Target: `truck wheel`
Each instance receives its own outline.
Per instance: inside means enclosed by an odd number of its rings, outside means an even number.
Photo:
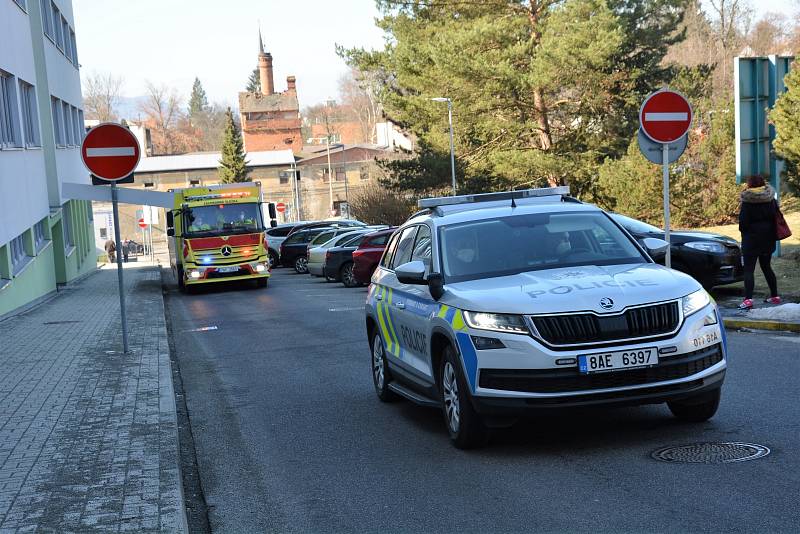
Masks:
[[[345,287],[352,288],[356,287],[360,285],[356,279],[353,271],[354,267],[354,263],[350,262],[342,266],[340,270],[340,277],[342,282]]]
[[[383,402],[390,402],[396,400],[397,395],[390,390],[388,386],[391,380],[391,375],[386,362],[386,355],[382,339],[376,328],[372,338],[371,349],[372,354],[371,363],[373,382],[377,396]]]
[[[485,445],[489,437],[489,431],[472,405],[467,382],[462,370],[458,354],[451,346],[447,346],[444,351],[440,371],[440,385],[441,401],[445,423],[452,442],[457,449],[470,449]]]
[[[180,291],[185,293],[186,291],[186,286],[184,282],[184,274],[183,267],[179,265],[178,267],[177,265],[177,281],[178,287]]]
[[[307,258],[304,256],[300,256],[295,259],[294,266],[295,271],[299,274],[304,274],[308,272],[307,263]]]
[[[667,402],[668,407],[675,417],[684,421],[691,422],[703,422],[714,416],[718,409],[721,396],[721,388],[717,388],[716,390],[693,397],[679,401],[671,401]]]

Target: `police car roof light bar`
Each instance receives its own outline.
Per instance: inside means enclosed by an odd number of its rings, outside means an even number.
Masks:
[[[418,208],[435,208],[441,206],[497,201],[550,196],[568,196],[570,192],[569,186],[560,186],[556,187],[539,188],[502,192],[430,198],[420,199],[418,202]]]

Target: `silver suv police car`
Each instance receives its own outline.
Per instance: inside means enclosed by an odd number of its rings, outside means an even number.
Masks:
[[[698,282],[682,273],[658,265],[650,258],[665,255],[667,243],[654,238],[638,243],[600,208],[570,198],[566,187],[420,200],[421,211],[410,218],[393,236],[372,279],[365,308],[375,390],[383,402],[401,396],[417,403],[441,408],[451,439],[459,449],[480,445],[486,442],[489,428],[510,424],[517,416],[536,409],[596,405],[666,403],[674,415],[688,421],[705,421],[716,413],[726,367],[726,340],[717,306]]]

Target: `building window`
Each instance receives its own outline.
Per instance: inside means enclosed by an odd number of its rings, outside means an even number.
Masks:
[[[324,183],[328,183],[329,181],[329,169],[326,167],[325,166],[322,170],[322,180]]]
[[[10,242],[11,266],[13,274],[17,274],[24,264],[24,261],[28,255],[25,254],[24,239],[25,234],[23,233]]]
[[[52,20],[52,15],[49,0],[40,0],[41,13],[43,24],[43,30],[46,36],[48,36],[52,41],[54,38]]]
[[[367,180],[370,178],[369,167],[365,165],[360,167],[359,172],[360,180]]]
[[[77,67],[79,66],[77,52],[76,43],[76,39],[74,31],[70,29],[71,56],[70,58],[73,64]]]
[[[346,176],[345,169],[344,167],[337,167],[335,170],[335,181],[338,182],[343,182],[346,180]]]
[[[51,107],[55,140],[57,147],[65,147],[65,140],[63,126],[63,118],[60,101],[56,97],[51,97]]]
[[[62,16],[61,18],[62,32],[64,36],[64,52],[65,56],[71,60],[72,56],[72,53],[70,37],[70,27],[66,20]]]
[[[11,75],[3,71],[0,71],[0,149],[5,148],[20,147],[22,146],[20,133],[17,102],[14,79]]]
[[[23,118],[23,125],[25,133],[25,145],[28,147],[37,147],[41,146],[41,141],[39,133],[39,127],[35,89],[32,85],[20,80],[19,84]]]
[[[99,231],[99,235],[102,240],[108,239],[108,229],[106,228],[100,228]]]
[[[70,110],[71,108],[73,127],[73,134],[74,142],[76,146],[80,146],[82,141],[81,130],[82,127],[79,118],[78,109],[71,105]]]
[[[21,8],[25,11],[27,12],[26,0],[14,0],[15,3]]]
[[[64,139],[65,145],[70,146],[74,145],[73,136],[72,120],[70,111],[70,107],[67,103],[62,101],[61,104],[61,110],[63,114]]]
[[[35,249],[37,252],[41,249],[44,244],[46,240],[46,226],[48,219],[46,218],[37,223],[34,227],[34,239]]]
[[[81,144],[82,142],[85,137],[86,133],[86,129],[84,119],[84,115],[82,110],[78,110],[78,123],[80,132],[80,136],[79,139]]]
[[[282,184],[287,184],[289,181],[289,175],[290,175],[289,171],[282,171],[280,172],[279,173],[279,183]]]
[[[54,29],[55,43],[58,48],[63,52],[64,48],[64,40],[63,29],[61,23],[61,15],[60,10],[56,7],[55,3],[51,2],[53,27]]]
[[[73,233],[72,229],[71,210],[69,203],[63,205],[62,214],[62,224],[64,243],[65,251],[69,252],[70,249],[74,247]]]

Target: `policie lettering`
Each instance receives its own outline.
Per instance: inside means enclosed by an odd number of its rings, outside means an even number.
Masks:
[[[619,282],[612,281],[596,282],[589,282],[585,284],[577,284],[557,286],[548,290],[536,290],[527,292],[528,296],[535,299],[540,295],[543,295],[548,293],[556,295],[564,295],[575,291],[579,291],[597,289],[601,289],[609,287],[615,288],[616,287],[647,287],[658,286],[658,283],[650,280],[635,280]]]
[[[421,332],[413,330],[403,325],[400,326],[400,327],[404,345],[413,351],[424,355],[427,351],[427,342],[426,335]]]

